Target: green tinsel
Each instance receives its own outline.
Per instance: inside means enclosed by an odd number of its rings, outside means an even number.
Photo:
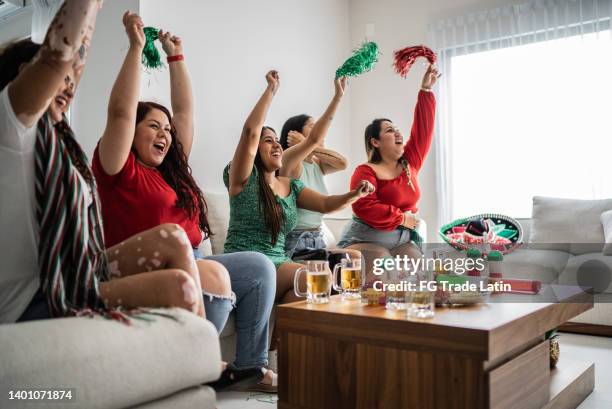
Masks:
[[[336,70],[336,79],[345,76],[356,76],[368,71],[372,70],[379,57],[379,52],[377,44],[373,42],[366,42],[359,49],[355,49],[352,56],[344,62],[342,66]]]
[[[160,54],[154,43],[158,38],[159,29],[152,27],[144,27],[145,43],[142,54],[142,63],[146,68],[151,69],[158,69],[163,67]]]

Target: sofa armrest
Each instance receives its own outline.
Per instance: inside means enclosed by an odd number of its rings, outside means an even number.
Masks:
[[[21,408],[44,408],[44,403],[35,401],[7,401],[8,391],[29,388],[74,388],[73,402],[77,407],[100,408],[122,408],[158,399],[184,389],[217,379],[221,370],[221,359],[218,335],[212,323],[184,310],[163,310],[177,317],[178,321],[153,315],[153,323],[134,319],[131,326],[101,318],[68,318],[34,321],[16,324],[0,325],[0,380],[0,407],[11,407],[13,402]]]

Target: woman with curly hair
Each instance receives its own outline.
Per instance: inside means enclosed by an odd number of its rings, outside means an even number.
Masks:
[[[115,244],[140,231],[165,223],[173,223],[182,227],[187,234],[181,237],[197,255],[197,248],[204,237],[211,234],[207,218],[206,202],[192,175],[188,162],[194,135],[192,90],[180,38],[160,30],[159,38],[168,61],[170,76],[172,116],[167,108],[155,103],[138,101],[140,86],[141,56],[145,41],[142,21],[138,15],[125,13],[124,22],[130,43],[126,58],[117,78],[110,97],[106,129],[94,154],[93,168],[98,181],[106,225],[106,239],[108,244]],[[274,300],[275,284],[275,267],[262,255],[251,251],[239,254],[214,256],[197,260],[203,290],[206,316],[221,332],[235,303],[237,342],[235,362],[226,369],[217,385],[220,388],[237,387],[258,383],[265,373],[272,383],[272,374],[262,370],[267,364],[268,338],[268,323]],[[156,262],[156,253],[146,254],[137,261],[154,269]],[[160,234],[160,241],[170,236]]]

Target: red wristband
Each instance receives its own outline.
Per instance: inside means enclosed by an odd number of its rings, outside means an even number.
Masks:
[[[184,60],[184,56],[181,54],[177,54],[179,55],[168,56],[167,58],[167,62],[169,63],[173,62],[180,61]]]

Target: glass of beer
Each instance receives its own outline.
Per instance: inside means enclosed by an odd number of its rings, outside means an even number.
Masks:
[[[342,299],[355,300],[361,299],[361,289],[364,285],[365,278],[361,266],[361,258],[357,259],[342,259],[341,263],[337,264],[334,268],[332,281],[334,290],[338,291],[342,295]],[[338,271],[340,271],[340,280],[338,278]],[[339,280],[341,285],[338,285]]]
[[[302,267],[297,270],[294,277],[294,292],[299,297],[306,297],[308,303],[317,304],[321,304],[328,303],[331,291],[331,272],[327,261],[310,260],[305,267]],[[299,280],[302,273],[306,273],[306,280],[307,288],[305,293],[300,291],[299,286]]]

